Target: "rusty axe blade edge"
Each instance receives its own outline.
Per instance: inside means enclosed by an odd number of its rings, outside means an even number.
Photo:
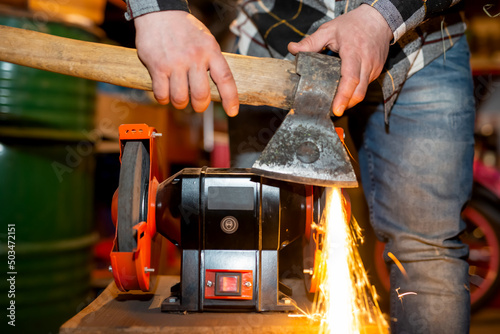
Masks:
[[[294,114],[292,110],[287,116],[258,159],[252,167],[252,173],[274,179],[292,182],[328,187],[357,187],[358,183],[348,155],[334,128],[333,122],[329,119]]]

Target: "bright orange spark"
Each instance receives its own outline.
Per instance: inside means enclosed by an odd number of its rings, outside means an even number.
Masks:
[[[315,305],[312,314],[320,314],[321,324],[319,333],[349,334],[354,333],[388,333],[388,325],[378,305],[375,291],[370,283],[356,247],[360,237],[360,229],[354,219],[349,224],[340,189],[336,188],[326,188],[326,204],[320,226],[325,230],[321,261],[318,272],[320,279],[319,291],[316,296]]]
[[[388,255],[393,261],[399,269],[406,279],[407,278],[408,278],[407,272],[406,271],[401,263],[392,252],[388,252]]]

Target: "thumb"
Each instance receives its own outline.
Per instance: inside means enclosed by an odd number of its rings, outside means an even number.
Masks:
[[[325,43],[321,40],[316,32],[297,42],[290,42],[288,45],[288,50],[291,54],[295,55],[299,52],[318,52],[324,49]]]

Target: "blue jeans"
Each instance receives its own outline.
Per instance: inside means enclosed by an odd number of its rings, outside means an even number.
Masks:
[[[369,208],[371,223],[378,238],[386,243],[384,257],[390,268],[391,290],[391,333],[424,333],[449,334],[468,333],[470,317],[469,284],[467,257],[468,249],[458,238],[465,225],[460,216],[461,210],[470,196],[472,186],[473,136],[475,113],[472,82],[469,64],[469,52],[466,40],[463,36],[446,54],[446,59],[442,56],[409,78],[405,84],[389,117],[389,125],[384,124],[384,111],[378,95],[373,93],[352,113],[361,112],[355,118],[359,121],[362,116],[368,116],[360,123],[365,128],[359,152],[359,160],[363,187]],[[406,277],[388,256],[390,251],[401,263],[407,273]]]

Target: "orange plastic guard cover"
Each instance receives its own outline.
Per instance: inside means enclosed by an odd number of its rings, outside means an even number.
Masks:
[[[112,251],[110,256],[114,279],[117,286],[121,291],[138,290],[149,291],[150,284],[150,277],[151,273],[145,268],[150,268],[151,258],[151,237],[148,232],[147,227],[145,222],[141,222],[134,227],[137,231],[138,240],[137,249],[132,252],[118,252]]]
[[[120,152],[120,162],[121,160],[122,150],[126,141],[133,140],[149,140],[149,145],[150,167],[148,201],[148,213],[147,222],[141,222],[134,227],[137,231],[137,248],[132,252],[120,252],[116,251],[116,244],[117,236],[115,235],[113,249],[110,255],[114,279],[117,286],[121,291],[138,290],[149,291],[150,285],[150,279],[153,272],[150,270],[159,268],[151,268],[151,263],[158,263],[157,259],[161,254],[152,254],[152,240],[156,234],[155,207],[156,209],[156,193],[158,185],[162,180],[158,166],[156,144],[156,129],[145,124],[128,124],[119,126]],[[117,210],[117,205],[113,205],[113,210]],[[150,257],[155,257],[154,262]],[[117,217],[116,212],[112,216]]]

